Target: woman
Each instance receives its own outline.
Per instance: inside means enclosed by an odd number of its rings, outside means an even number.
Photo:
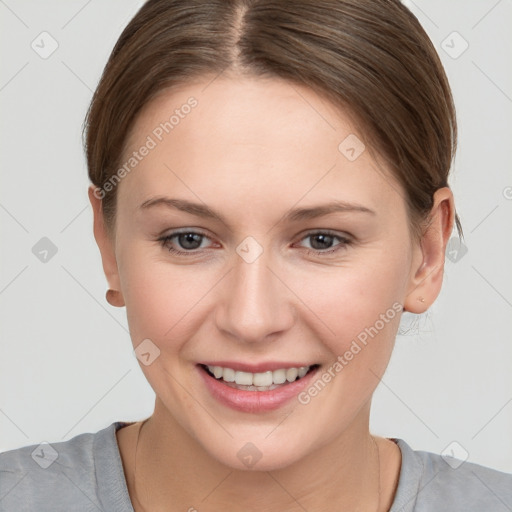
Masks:
[[[140,423],[117,422],[101,431],[42,448],[27,447],[1,454],[0,510],[94,510],[283,511],[366,510],[370,511],[499,510],[512,507],[512,476],[471,463],[457,464],[433,453],[413,451],[404,440],[370,435],[369,418],[372,395],[389,362],[402,312],[423,313],[437,298],[442,284],[445,249],[454,224],[460,229],[447,179],[456,146],[456,119],[450,88],[434,47],[414,16],[397,1],[374,0],[198,1],[149,0],[125,29],[111,55],[88,111],[86,145],[95,233],[109,287],[108,302],[126,308],[133,345],[143,371],[156,394],[154,414]]]

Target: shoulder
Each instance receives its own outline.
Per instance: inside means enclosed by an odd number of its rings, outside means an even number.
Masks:
[[[0,512],[39,510],[103,510],[98,490],[98,478],[101,474],[112,483],[113,477],[119,477],[119,453],[114,441],[116,426],[124,423],[116,422],[98,432],[80,434],[67,441],[52,443],[35,444],[0,453]]]
[[[414,450],[404,441],[398,438],[397,443],[402,453],[402,468],[397,491],[397,507],[392,508],[393,512],[403,512],[407,511],[422,512],[438,510],[463,511],[467,512],[487,510],[491,510],[496,512],[512,510],[512,474],[502,472],[474,463],[425,451]]]

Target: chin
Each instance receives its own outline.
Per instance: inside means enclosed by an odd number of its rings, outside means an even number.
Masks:
[[[223,444],[218,444],[214,447],[204,446],[210,455],[224,465],[234,470],[259,472],[262,471],[274,471],[283,469],[296,463],[307,454],[301,452],[293,446],[284,446],[264,439],[252,441],[240,440],[229,440]]]

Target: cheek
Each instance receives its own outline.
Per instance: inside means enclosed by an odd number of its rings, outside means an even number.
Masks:
[[[211,270],[203,269],[193,266],[180,266],[168,264],[165,260],[165,251],[155,259],[154,248],[150,254],[147,249],[132,247],[125,252],[127,256],[120,266],[120,271],[130,331],[134,346],[144,339],[149,338],[162,349],[178,350],[180,341],[184,340],[197,329],[203,314],[201,300],[214,287],[215,277]]]
[[[404,291],[406,284],[407,254],[395,255],[377,251],[373,255],[353,261],[344,266],[311,276],[302,276],[300,287],[305,302],[310,305],[325,327],[323,341],[336,357],[350,350],[357,351],[353,344],[356,339],[359,346],[365,348],[373,345],[376,349],[364,350],[366,356],[357,358],[361,360],[371,357],[387,357],[391,351],[400,320]],[[370,343],[378,339],[378,343]]]
[[[328,396],[331,404],[344,404],[343,408],[336,409],[337,421],[341,424],[370,398],[385,371],[392,353],[402,311],[405,263],[396,258],[394,263],[382,255],[380,260],[371,259],[372,265],[360,261],[328,273],[317,274],[315,279],[304,277],[304,302],[311,304],[317,317],[322,320],[321,335],[322,344],[329,349],[332,357],[315,383],[299,397],[302,403],[308,403],[325,387],[329,388],[324,397]],[[318,400],[314,406],[321,418],[322,400]],[[310,285],[314,280],[315,286]]]

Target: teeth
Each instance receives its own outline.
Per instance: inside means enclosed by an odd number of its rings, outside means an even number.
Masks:
[[[216,379],[222,379],[226,382],[230,383],[234,383],[241,386],[251,386],[266,389],[274,385],[284,384],[286,381],[290,382],[294,382],[298,377],[301,378],[305,376],[311,367],[307,366],[296,368],[281,369],[259,373],[253,373],[241,371],[236,371],[230,368],[225,368],[218,366],[208,366],[209,371],[214,375]]]
[[[307,367],[300,367],[298,370],[298,374],[299,378],[301,378],[305,376],[309,368]]]
[[[226,381],[227,382],[234,382],[235,380],[235,372],[233,369],[227,368],[223,369],[219,367],[215,367],[218,368],[220,368],[223,372],[222,379]]]
[[[218,380],[220,378],[223,376],[223,370],[221,367],[217,366],[214,367],[209,367],[210,370]],[[212,369],[213,368],[213,371]]]
[[[235,376],[235,383],[241,385],[253,385],[253,374],[251,373],[240,371],[236,371]]]
[[[267,387],[272,385],[273,383],[273,373],[272,371],[268,371],[263,373],[247,374],[251,376],[252,380],[252,385],[262,387]]]
[[[295,381],[298,375],[298,369],[296,368],[290,368],[286,370],[286,379],[290,382],[291,382]]]
[[[286,370],[284,369],[278,369],[280,370],[273,371],[273,382],[276,384],[282,384],[287,381],[286,380]]]

